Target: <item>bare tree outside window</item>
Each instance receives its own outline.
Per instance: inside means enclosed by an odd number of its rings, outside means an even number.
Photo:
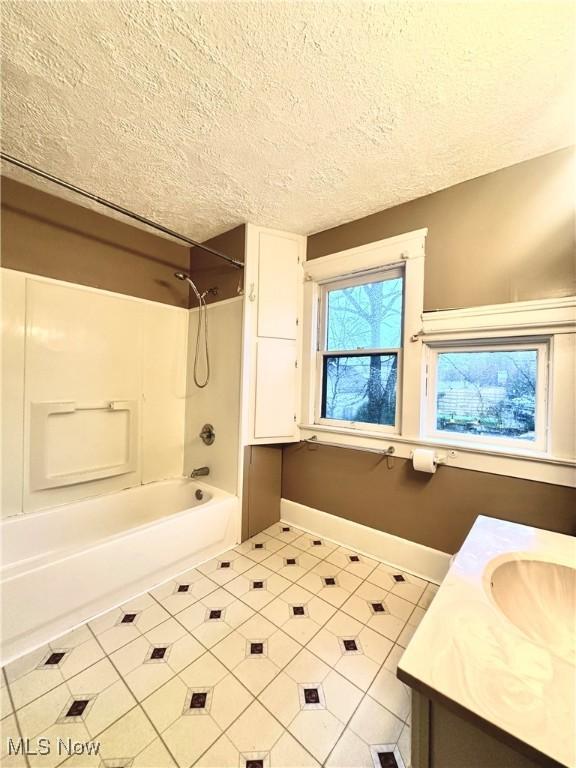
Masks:
[[[399,352],[401,347],[402,328],[403,278],[386,279],[329,290],[326,309],[327,315],[326,349],[330,354],[324,355],[322,414],[323,418],[388,425],[395,425]]]

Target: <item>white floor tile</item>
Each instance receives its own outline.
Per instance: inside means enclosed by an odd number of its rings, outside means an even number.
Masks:
[[[292,545],[321,559],[325,558],[338,548],[337,544],[326,539],[320,536],[308,533],[305,533],[292,541]]]
[[[262,615],[279,627],[300,643],[305,644],[311,639],[334,613],[336,609],[297,584],[292,586],[271,603],[261,610]]]
[[[165,583],[152,590],[150,593],[170,614],[175,615],[198,600],[206,596],[218,588],[216,583],[202,574],[196,569],[192,569]]]
[[[218,589],[178,614],[178,620],[200,642],[207,647],[211,647],[254,614],[252,609],[225,589]]]
[[[381,587],[365,580],[342,606],[342,610],[391,640],[396,641],[414,608],[413,604],[387,592]]]
[[[301,536],[304,532],[300,529],[280,521],[267,528],[263,533],[274,537],[284,542],[284,544],[288,544]]]
[[[407,622],[400,634],[397,640],[398,644],[405,648],[407,647],[425,613],[424,609],[418,606],[416,606],[409,617]]]
[[[201,657],[145,700],[142,705],[180,765],[189,765],[199,758],[223,733],[251,702],[253,697],[246,690],[213,655],[208,652]],[[202,705],[195,705],[194,695],[203,697]]]
[[[369,581],[402,598],[416,604],[422,596],[428,584],[425,580],[402,571],[386,564],[380,564],[366,577]]]
[[[17,747],[19,744],[20,734],[18,730],[15,716],[11,714],[0,720],[0,764],[5,768],[26,768],[26,761],[23,755],[17,754],[10,751],[10,742]]]
[[[318,558],[291,545],[287,545],[268,557],[263,563],[267,568],[277,573],[292,582],[296,582],[306,573],[313,568],[320,562]]]
[[[221,586],[232,580],[253,566],[254,561],[233,550],[229,550],[218,557],[210,560],[198,566],[197,570]]]
[[[354,732],[347,728],[340,738],[325,764],[327,768],[375,768],[370,747],[358,736]]]
[[[98,755],[73,756],[66,760],[64,764],[67,768],[75,766],[82,767],[92,766],[99,768],[110,766],[129,766],[129,768],[173,768],[176,764],[142,710],[137,706],[98,736],[100,747]]]
[[[233,580],[226,584],[226,589],[246,603],[255,610],[261,609],[289,587],[292,582],[268,569],[264,565],[258,564]]]
[[[0,720],[4,718],[13,712],[13,709],[8,690],[2,670],[0,670]]]
[[[398,660],[437,590],[434,585],[284,523],[278,523],[238,547],[171,580],[10,665],[6,670],[25,736],[102,741],[101,754],[66,760],[66,766],[153,768],[240,768],[262,759],[264,768],[318,768],[323,763],[332,768],[373,768],[377,747],[393,750],[399,768],[410,768],[410,703],[407,687],[395,677]],[[19,737],[3,677],[0,687],[0,729]],[[51,768],[66,759],[66,755],[30,758],[30,768]],[[2,765],[18,768],[27,764],[21,758],[2,757]],[[381,601],[383,610],[373,609]]]
[[[349,728],[358,736],[369,745],[396,744],[405,724],[369,696],[365,696],[349,723]]]
[[[307,573],[299,580],[298,584],[327,602],[337,607],[341,606],[359,586],[362,582],[358,577],[347,571],[343,570],[338,571],[337,566],[324,560]]]
[[[427,611],[439,588],[436,584],[428,583],[425,590],[418,601],[418,605]]]
[[[337,612],[312,640],[308,643],[307,648],[317,655],[333,668],[364,691],[368,689],[392,647],[392,642],[360,622],[341,612]]]
[[[298,643],[261,616],[255,616],[230,634],[211,650],[214,654],[245,686],[253,694],[258,694],[276,677],[281,669],[300,651],[301,647]]]
[[[171,618],[154,628],[144,635],[119,649],[110,655],[112,661],[135,696],[140,701],[167,682],[173,676],[191,663],[205,652],[205,648],[178,622]]]
[[[241,753],[269,752],[283,733],[283,729],[280,724],[259,702],[254,701],[228,729],[226,734],[239,751]]]
[[[126,603],[89,622],[89,626],[92,630],[106,653],[110,653],[138,637],[169,618],[170,614],[149,595],[145,594]]]
[[[234,551],[257,562],[261,562],[275,552],[282,548],[285,544],[278,539],[264,533],[260,533],[237,546]]]
[[[353,550],[343,547],[339,547],[327,556],[326,560],[340,568],[352,573],[359,578],[363,580],[375,569],[379,562],[364,555],[359,554]]]
[[[87,626],[85,624],[72,632],[8,664],[5,669],[15,707],[19,708],[39,697],[85,669],[104,657],[104,653]]]
[[[86,741],[93,739],[136,705],[135,700],[108,660],[103,659],[92,666],[19,710],[18,717],[22,733],[31,738],[45,737],[56,743],[58,738]],[[65,757],[54,751],[48,756],[30,757],[31,765],[58,765]],[[79,703],[83,703],[78,714],[74,715],[74,709]]]
[[[396,677],[397,664],[403,652],[403,647],[395,645],[368,691],[369,695],[401,720],[406,721],[410,713],[410,693],[408,687]]]
[[[261,701],[317,760],[323,762],[336,742],[362,696],[361,691],[304,648],[285,669],[284,673],[279,674],[259,697]],[[317,690],[320,704],[306,705],[304,691]]]

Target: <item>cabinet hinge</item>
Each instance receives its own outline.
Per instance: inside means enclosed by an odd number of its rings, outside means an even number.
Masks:
[[[296,318],[296,326],[299,326],[299,318]]]
[[[295,368],[298,368],[298,362],[299,361],[295,360]]]
[[[295,423],[297,421],[297,417],[295,413],[294,417],[293,421],[294,420]]]

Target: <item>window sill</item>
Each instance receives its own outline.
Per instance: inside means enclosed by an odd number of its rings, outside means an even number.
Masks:
[[[316,434],[317,438],[313,443],[383,453],[390,447],[394,448],[394,456],[410,459],[412,451],[417,448],[437,448],[443,464],[451,467],[504,475],[568,486],[576,487],[576,460],[568,458],[555,457],[546,453],[488,446],[480,446],[458,441],[435,439],[425,439],[346,428],[335,427],[317,424],[300,425],[301,440],[308,441]]]

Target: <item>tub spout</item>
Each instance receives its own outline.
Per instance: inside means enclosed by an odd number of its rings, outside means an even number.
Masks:
[[[193,469],[190,475],[191,478],[195,478],[204,476],[208,476],[210,472],[209,467],[205,466],[203,467]]]

